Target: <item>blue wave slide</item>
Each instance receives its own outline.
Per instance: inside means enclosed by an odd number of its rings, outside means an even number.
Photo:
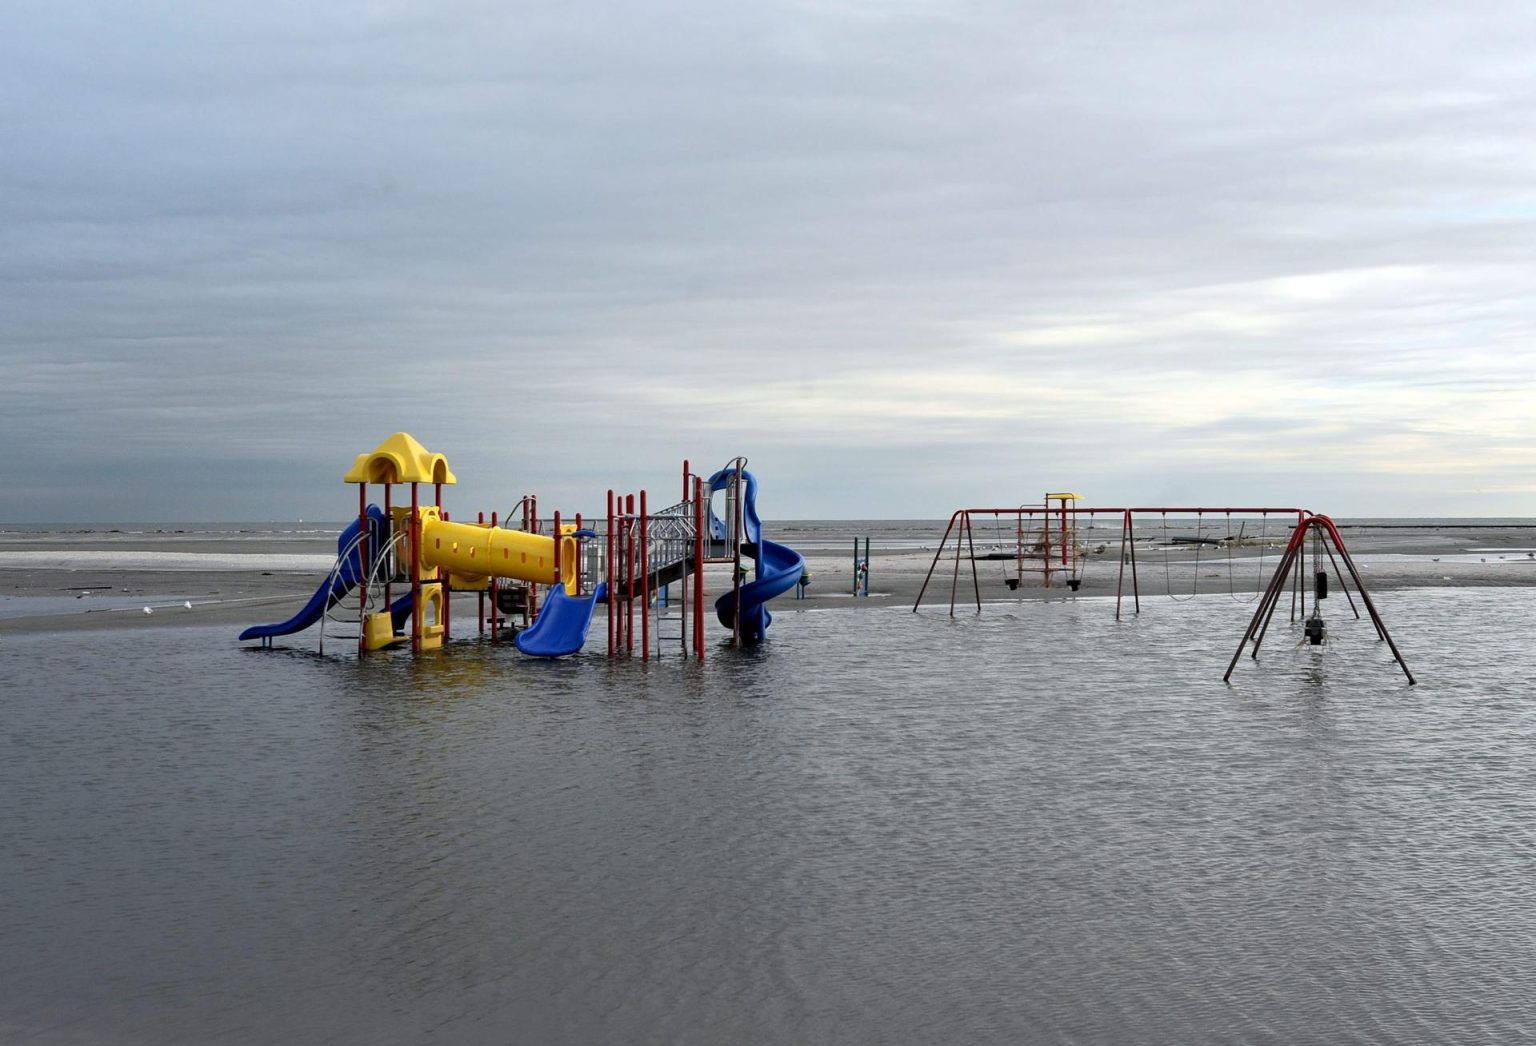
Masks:
[[[599,583],[591,594],[578,597],[569,596],[562,587],[552,588],[532,624],[514,636],[514,642],[518,650],[527,655],[541,657],[561,657],[579,652],[585,643],[596,603],[606,598],[606,583]]]
[[[319,621],[324,613],[352,591],[364,575],[356,540],[361,530],[361,520],[354,520],[340,534],[337,541],[338,559],[342,561],[340,571],[333,568],[304,607],[288,620],[273,624],[251,626],[240,634],[239,641],[269,638],[293,634],[305,630]],[[387,521],[382,509],[370,504],[367,509],[369,524],[369,554],[371,563],[388,534]],[[409,607],[409,595],[405,605]]]
[[[761,521],[756,508],[757,483],[751,471],[741,470],[744,486],[742,511],[746,543],[755,554],[756,567],[754,579],[743,585],[740,591],[741,608],[740,625],[742,637],[750,641],[762,641],[772,619],[766,603],[796,586],[804,570],[804,558],[789,547],[761,538]],[[735,590],[724,593],[716,602],[717,618],[726,628],[732,627],[735,610]],[[724,489],[734,481],[735,468],[727,468],[715,473],[709,480],[711,492]],[[718,540],[728,537],[728,527],[711,512],[710,521],[711,536]]]

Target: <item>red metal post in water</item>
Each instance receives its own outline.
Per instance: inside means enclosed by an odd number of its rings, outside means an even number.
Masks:
[[[625,529],[626,541],[625,570],[625,651],[632,656],[634,641],[634,636],[635,564],[635,537],[633,521],[635,510],[635,497],[633,493],[625,495],[626,523]]]
[[[642,651],[642,661],[649,661],[651,579],[649,569],[648,546],[648,512],[647,493],[643,488],[639,494],[639,512],[640,571],[642,582],[641,615]]]
[[[614,559],[615,551],[615,502],[613,489],[609,488],[607,492],[607,528],[605,537],[607,593],[606,595],[608,639],[608,653],[611,658],[616,651],[615,646],[615,636],[616,580]]]
[[[441,599],[441,611],[444,643],[451,639],[450,625],[451,621],[451,587],[447,580],[447,572],[439,566],[435,571],[435,578],[439,586],[439,592]],[[448,521],[448,514],[442,511],[442,482],[434,483],[434,503],[442,520]]]
[[[421,596],[422,579],[420,569],[421,529],[419,495],[419,483],[412,482],[411,487],[410,542],[410,575],[412,606],[412,654],[419,654],[421,650],[421,634],[425,619]]]
[[[524,530],[529,533],[538,534],[541,528],[538,512],[537,497],[534,495],[529,497],[524,507],[525,521]],[[524,623],[525,627],[530,624],[537,613],[538,607],[538,584],[530,582],[527,587],[528,596],[524,603]]]
[[[1071,550],[1069,546],[1068,525],[1068,513],[1067,498],[1063,497],[1060,502],[1061,546],[1061,560],[1063,572],[1069,573],[1069,560]]]
[[[392,509],[392,484],[385,482],[384,487],[383,509],[386,522],[386,532],[389,536],[387,545],[379,552],[386,553],[392,558],[397,547],[395,525]],[[384,605],[386,609],[391,609],[393,573],[398,569],[398,564],[388,564],[394,568],[384,574]]]
[[[693,611],[694,617],[694,645],[697,656],[702,661],[705,656],[704,623],[704,576],[705,550],[708,537],[706,533],[706,506],[707,496],[703,478],[694,477],[695,559],[694,579],[695,595]]]
[[[498,638],[499,606],[499,579],[493,574],[489,581],[490,605],[491,603],[490,630],[491,638],[494,643]],[[498,525],[498,513],[494,510],[491,515],[490,524],[494,530]]]
[[[553,569],[553,578],[552,589],[563,585],[562,542],[561,513],[557,509],[553,515],[552,523],[554,540]]]
[[[359,631],[358,648],[360,656],[366,653],[366,626],[369,537],[369,521],[367,515],[366,490],[368,485],[365,480],[359,483],[359,515],[360,527],[358,548],[359,564],[358,590],[359,594]]]

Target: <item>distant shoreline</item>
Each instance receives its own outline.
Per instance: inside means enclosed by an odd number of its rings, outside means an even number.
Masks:
[[[1520,523],[1444,523],[1426,524],[1404,523],[1345,523],[1334,521],[1339,530],[1369,529],[1392,530],[1400,529],[1409,530],[1483,529],[1496,530],[1529,530],[1536,531],[1536,522],[1526,524]]]
[[[312,595],[334,556],[334,535],[319,527],[301,535],[148,533],[40,532],[0,536],[0,633],[202,624],[229,626],[232,639],[245,625],[284,618]],[[1123,581],[1125,599],[1133,592],[1129,563],[1122,569],[1118,527],[1106,528],[1085,555],[1081,590],[1074,596],[1061,584],[1045,590],[1031,573],[1017,589],[1006,586],[1018,573],[1011,557],[983,560],[979,533],[975,571],[966,553],[956,562],[953,540],[939,555],[944,521],[890,521],[870,536],[870,597],[855,597],[851,527],[844,546],[835,531],[847,521],[769,521],[763,527],[792,546],[801,537],[810,581],[801,600],[791,591],[772,604],[775,613],[837,608],[911,608],[932,568],[923,612],[947,613],[952,598],[957,608],[996,601],[1114,597]],[[1391,522],[1344,524],[1347,542],[1372,592],[1419,587],[1536,587],[1536,523],[1485,524],[1436,521],[1418,524]],[[1262,539],[1250,534],[1242,549],[1172,541],[1195,528],[1170,526],[1136,534],[1136,585],[1143,601],[1168,596],[1252,594],[1275,566],[1290,528],[1276,525]],[[456,635],[474,635],[478,601],[471,593],[456,597],[453,611]],[[727,566],[706,569],[706,595],[711,600],[731,585]],[[150,614],[124,612],[135,600],[152,607]],[[1456,535],[1476,531],[1476,550]],[[876,521],[851,521],[874,532]]]

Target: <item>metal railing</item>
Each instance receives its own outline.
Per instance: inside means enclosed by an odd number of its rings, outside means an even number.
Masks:
[[[371,564],[360,563],[361,584],[354,584],[352,591],[363,590],[356,607],[355,620],[360,631],[364,627],[366,617],[380,602],[379,592],[397,578],[398,548],[408,542],[408,534],[402,531],[392,535],[385,544],[374,556]],[[333,592],[347,560],[366,538],[371,541],[375,536],[363,530],[346,548],[336,561],[327,580],[328,591]],[[346,603],[345,596],[334,600],[328,599],[327,606],[321,616],[319,640],[320,652],[324,653],[327,622],[346,620],[335,610]]]

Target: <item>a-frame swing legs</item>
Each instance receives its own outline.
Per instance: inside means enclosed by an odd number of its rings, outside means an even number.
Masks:
[[[1327,516],[1309,515],[1298,523],[1275,574],[1248,625],[1243,637],[1222,679],[1228,682],[1243,652],[1252,640],[1253,646],[1252,655],[1255,659],[1274,612],[1296,565],[1309,530],[1316,528],[1331,542],[1354,584],[1380,639],[1386,643],[1412,686],[1416,681],[1369,596],[1362,579],[1332,520]]]
[[[913,606],[913,613],[917,612],[935,572],[938,568],[947,548],[951,534],[955,539],[955,555],[952,573],[949,609],[950,616],[954,616],[960,573],[960,564],[965,552],[969,552],[973,585],[978,614],[982,608],[981,596],[975,558],[974,538],[970,511],[962,509],[955,512],[952,516]]]

